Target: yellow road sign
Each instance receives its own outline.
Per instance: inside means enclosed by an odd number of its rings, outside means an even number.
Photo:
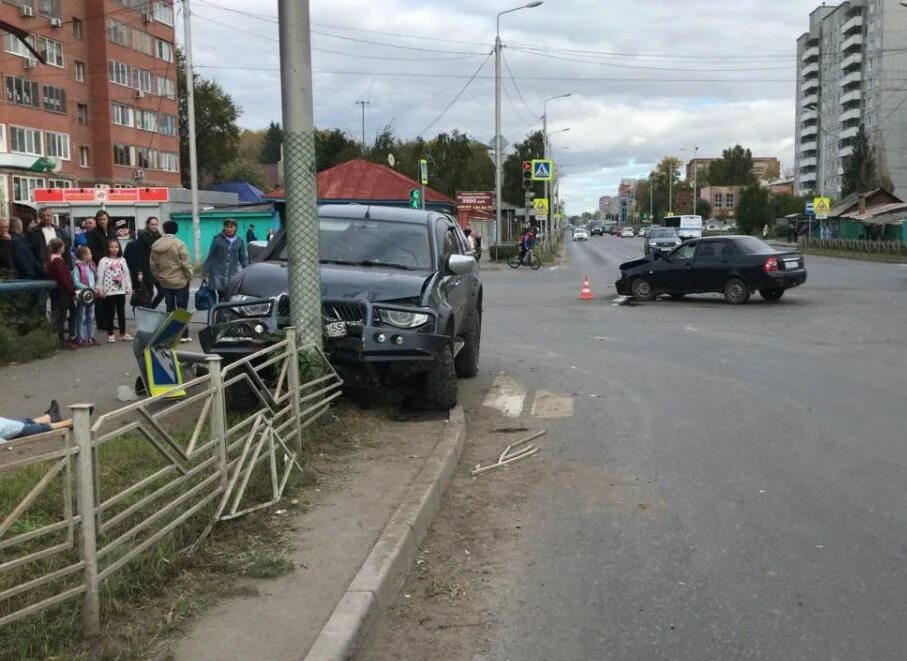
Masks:
[[[817,219],[826,219],[830,211],[830,198],[826,197],[814,197],[814,214]]]
[[[547,215],[549,208],[549,202],[548,198],[535,198],[533,201],[533,208],[537,215],[538,214]]]

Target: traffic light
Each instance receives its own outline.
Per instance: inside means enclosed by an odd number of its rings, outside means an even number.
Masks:
[[[525,191],[531,191],[533,187],[532,174],[532,165],[531,161],[523,161],[523,187]]]
[[[417,209],[421,208],[421,190],[418,188],[414,188],[410,190],[410,208]]]

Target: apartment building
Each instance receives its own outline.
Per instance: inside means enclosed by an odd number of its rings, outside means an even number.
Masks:
[[[890,176],[895,191],[902,196],[907,192],[907,85],[907,9],[897,0],[850,0],[839,5],[822,5],[810,14],[809,30],[797,40],[797,77],[795,179],[795,190],[800,194],[816,193],[834,198],[840,198],[845,163],[853,150],[853,140],[862,124],[878,154],[878,167]]]
[[[781,166],[780,160],[775,157],[763,156],[765,157],[753,157],[753,173],[759,181],[768,180],[773,180],[780,176]],[[701,183],[708,181],[708,177],[709,165],[715,161],[722,160],[718,157],[704,157],[700,158],[691,159],[686,165],[685,169],[686,173],[686,180],[691,183],[694,179],[694,170],[696,173],[696,180]]]
[[[173,0],[0,0],[0,19],[29,32],[28,43],[45,59],[44,63],[14,34],[2,32],[0,67],[0,215],[22,215],[35,211],[31,193],[36,188],[180,186]]]

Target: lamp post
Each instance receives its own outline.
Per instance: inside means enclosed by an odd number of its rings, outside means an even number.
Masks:
[[[542,158],[549,159],[549,136],[547,128],[547,120],[548,116],[547,109],[547,103],[554,100],[570,97],[573,93],[568,93],[546,98],[543,102],[543,146],[544,154]],[[544,182],[544,194],[546,199],[549,199],[549,205],[546,220],[546,231],[545,235],[547,240],[551,231],[551,215],[550,192],[549,181]]]
[[[535,0],[526,4],[498,13],[496,19],[495,58],[495,128],[494,145],[495,157],[496,229],[496,245],[500,245],[501,237],[501,224],[502,216],[501,212],[502,196],[502,161],[501,110],[501,56],[500,19],[502,15],[526,8],[533,8],[542,5],[544,0]],[[497,260],[497,250],[495,257]]]

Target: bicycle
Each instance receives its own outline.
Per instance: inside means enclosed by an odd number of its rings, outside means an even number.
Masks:
[[[508,259],[508,266],[513,269],[518,269],[521,265],[526,266],[533,270],[538,270],[541,266],[541,261],[531,248],[526,254],[525,258],[522,261],[518,253],[511,255]]]

